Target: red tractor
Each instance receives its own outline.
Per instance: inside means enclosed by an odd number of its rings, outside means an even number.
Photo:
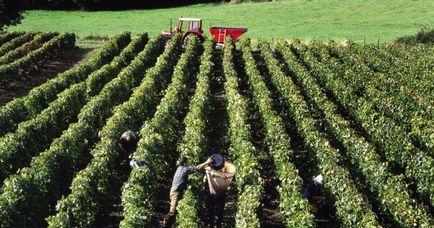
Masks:
[[[178,23],[175,29],[176,30],[172,30],[172,20],[171,23],[170,30],[162,32],[163,36],[169,39],[175,35],[179,33],[183,34],[183,39],[185,43],[188,38],[190,34],[195,35],[202,41],[205,39],[202,28],[202,19],[198,18],[186,18],[180,17]],[[209,30],[215,41],[219,44],[223,44],[227,36],[230,36],[236,42],[240,36],[246,32],[247,32],[247,28],[242,28],[220,27],[211,27]],[[187,26],[186,31],[183,30],[184,23]]]

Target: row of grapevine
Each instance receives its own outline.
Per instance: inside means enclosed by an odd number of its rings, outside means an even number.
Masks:
[[[412,117],[418,116],[413,111],[406,109],[402,102],[395,99],[400,97],[398,96],[391,96],[386,92],[379,89],[368,82],[373,81],[368,78],[371,77],[376,77],[367,69],[362,65],[355,65],[359,68],[369,71],[364,74],[362,70],[352,71],[358,68],[352,67],[357,63],[347,64],[343,61],[343,67],[334,70],[340,70],[340,75],[343,80],[356,91],[361,91],[357,94],[363,93],[367,100],[373,103],[381,112],[385,117],[389,117],[395,120],[395,122],[390,121],[390,126],[394,128],[396,132],[400,134],[400,138],[404,144],[413,144],[409,136],[407,136],[406,132],[411,130]],[[369,75],[365,80],[365,74]],[[345,69],[349,69],[351,71],[345,71]]]
[[[238,192],[236,208],[236,226],[241,227],[259,227],[259,220],[256,212],[260,205],[260,196],[263,190],[261,183],[261,177],[259,171],[259,166],[258,161],[255,155],[255,148],[251,142],[251,130],[248,121],[248,104],[246,99],[238,92],[239,88],[238,77],[234,67],[233,59],[234,45],[232,40],[229,37],[225,42],[225,47],[223,59],[223,67],[226,80],[224,86],[225,94],[228,103],[227,108],[229,119],[229,139],[230,143],[229,154],[233,159],[234,163],[237,168],[236,183]]]
[[[0,46],[0,56],[2,56],[4,55],[10,51],[16,49],[25,43],[26,43],[33,39],[34,36],[38,34],[36,33],[29,32],[15,38],[5,43]]]
[[[433,101],[426,99],[417,92],[412,90],[401,84],[393,77],[386,77],[386,74],[378,73],[371,70],[362,60],[359,56],[354,54],[346,48],[339,47],[334,45],[330,45],[330,54],[336,57],[340,61],[345,64],[353,67],[352,69],[356,72],[366,76],[360,78],[364,80],[364,85],[370,85],[380,91],[384,91],[387,95],[391,97],[390,99],[400,105],[406,111],[417,114],[429,119],[433,119],[433,111],[431,107],[425,107]],[[364,58],[369,58],[372,56],[364,56]],[[426,111],[423,107],[428,108]],[[407,75],[407,77],[411,77],[411,75]]]
[[[293,152],[290,147],[290,138],[284,128],[284,122],[272,106],[273,102],[271,98],[271,94],[256,67],[256,63],[251,52],[250,47],[246,46],[243,50],[243,57],[245,62],[245,66],[248,77],[248,83],[252,92],[254,101],[259,112],[265,127],[266,141],[269,147],[269,151],[276,166],[276,173],[280,181],[279,191],[280,195],[280,212],[285,218],[285,222],[287,226],[292,227],[302,226],[303,227],[315,227],[314,217],[310,212],[310,207],[307,200],[302,198],[301,191],[303,185],[297,169],[291,161],[293,158]]]
[[[180,37],[175,37],[166,48],[162,55],[158,57],[157,61],[155,66],[147,70],[145,75],[144,69],[132,72],[145,76],[139,87],[135,88],[132,95],[129,100],[118,106],[114,109],[113,114],[106,122],[106,124],[98,134],[100,141],[96,144],[91,152],[93,157],[86,168],[77,173],[72,182],[70,187],[71,193],[57,202],[57,214],[47,218],[50,227],[63,227],[67,226],[82,227],[89,227],[93,225],[99,216],[106,212],[109,208],[113,207],[114,198],[120,193],[121,180],[121,176],[119,164],[122,153],[121,144],[119,138],[122,133],[127,130],[137,130],[137,126],[152,114],[159,99],[158,94],[165,87],[181,51],[181,41]]]
[[[334,68],[340,66],[335,62],[330,60],[321,63],[326,71],[315,75],[318,81],[325,89],[333,94],[337,100],[362,127],[369,135],[371,140],[377,144],[384,151],[385,157],[390,163],[398,164],[405,169],[405,175],[410,178],[416,181],[418,190],[421,195],[430,199],[431,205],[434,205],[434,176],[431,174],[434,173],[434,160],[417,149],[410,143],[403,144],[404,140],[400,137],[401,133],[397,132],[398,129],[392,125],[390,121],[377,112],[375,110],[372,104],[362,97],[357,97],[354,88],[350,87],[343,82],[335,72]],[[322,56],[327,55],[326,51],[319,48],[316,50]],[[346,73],[352,73],[349,69]]]
[[[36,49],[41,47],[44,43],[49,42],[49,40],[54,39],[59,34],[55,33],[43,33],[35,36],[34,39],[18,48],[15,49],[11,51],[0,57],[0,64],[7,64],[12,62],[15,60],[20,58],[24,56],[28,53]]]
[[[406,86],[418,87],[416,89],[425,93],[424,100],[429,100],[429,97],[434,97],[434,85],[430,79],[420,80],[416,79],[426,71],[430,71],[428,64],[425,64],[425,68],[420,71],[414,70],[412,61],[398,60],[389,53],[382,53],[386,51],[384,49],[378,50],[374,47],[363,47],[363,52],[355,52],[370,57],[363,59],[370,67],[377,71],[384,73],[397,80]],[[375,106],[382,107],[383,113],[394,119],[397,122],[404,126],[407,131],[411,131],[411,137],[418,141],[427,151],[434,151],[434,140],[430,137],[434,131],[434,125],[433,120],[428,120],[419,116],[416,116],[412,113],[407,111],[402,106],[392,105],[387,105],[388,103],[393,104],[393,102],[384,102],[386,96],[382,91],[376,96],[371,96],[373,101],[377,102]],[[393,58],[394,61],[385,61],[386,56],[389,59]],[[373,92],[379,92],[377,90]]]
[[[119,71],[131,61],[131,55],[130,58],[125,60],[121,58],[117,59],[112,66],[108,65],[97,71],[91,75],[86,80],[75,85],[59,94],[57,99],[38,115],[27,121],[20,123],[14,133],[9,133],[0,139],[0,156],[2,160],[0,172],[1,181],[3,179],[16,170],[27,165],[33,156],[37,155],[38,152],[45,150],[47,146],[51,143],[52,139],[59,136],[61,132],[67,128],[69,124],[75,121],[80,110],[92,97],[101,90],[92,91],[94,93],[86,93],[90,90],[87,85],[90,80],[92,88],[97,87],[92,83],[98,83],[104,85],[119,73]],[[147,43],[147,35],[144,35],[144,39]],[[101,85],[98,89],[102,89]],[[64,107],[68,107],[66,110]]]
[[[19,98],[13,100],[0,108],[0,136],[2,136],[8,132],[12,132],[20,122],[33,118],[35,116],[48,106],[50,102],[56,99],[59,93],[73,85],[84,80],[92,73],[111,61],[130,41],[130,33],[123,33],[117,36],[116,36],[105,45],[98,54],[91,58],[87,63],[60,74],[40,86],[33,89],[26,96]]]
[[[367,56],[362,60],[373,70],[384,74],[388,77],[397,80],[401,84],[418,93],[423,96],[423,99],[428,99],[434,96],[434,87],[429,74],[433,66],[423,62],[422,67],[418,67],[418,65],[414,60],[396,57],[389,53],[386,48],[380,48],[373,45],[364,45],[366,46],[352,44],[349,49],[354,53],[358,55]],[[424,59],[428,59],[428,55],[422,52],[417,52],[415,53],[423,57]],[[414,50],[408,50],[403,47],[400,48],[407,50],[405,52],[414,52]]]
[[[412,137],[416,137],[426,148],[426,149],[430,151],[434,151],[434,137],[433,139],[434,131],[434,120],[425,120],[419,117],[416,117],[412,119],[412,128],[410,134]]]
[[[434,66],[433,58],[434,52],[432,45],[400,45],[394,46],[392,45],[386,49],[388,53],[400,61],[396,63],[403,63],[398,68],[404,67],[405,73],[409,73],[416,80],[422,82],[428,82],[432,81],[432,70]],[[432,97],[433,91],[426,88],[420,88],[419,92],[426,91],[428,96],[427,98]],[[407,84],[412,85],[409,81]],[[432,88],[432,85],[428,87],[428,88]],[[405,75],[403,79],[405,80]],[[395,76],[391,75],[392,76],[395,78]]]
[[[213,61],[215,56],[214,42],[208,41],[204,43],[204,52],[201,58],[199,72],[197,77],[196,90],[189,104],[189,111],[184,119],[185,131],[184,135],[177,147],[180,154],[188,158],[189,162],[192,164],[199,164],[208,155],[207,151],[209,147],[208,123],[210,116],[210,100],[211,96],[210,87],[210,81],[213,75],[214,65]],[[178,227],[187,228],[198,228],[201,221],[198,214],[198,213],[201,208],[197,193],[201,183],[202,183],[201,175],[194,175],[193,177],[189,178],[192,183],[190,188],[186,190],[183,197],[179,202],[178,209],[178,213],[176,221]]]
[[[0,34],[0,45],[2,45],[13,39],[17,37],[25,34],[25,32],[6,32],[8,33],[4,33]]]
[[[107,84],[99,95],[93,98],[82,108],[78,117],[78,122],[71,124],[67,130],[58,138],[54,140],[49,149],[33,159],[31,166],[20,171],[18,175],[12,176],[5,181],[5,186],[3,189],[3,193],[0,197],[0,208],[4,209],[2,215],[2,226],[28,226],[33,223],[43,224],[43,220],[47,215],[48,210],[53,208],[60,196],[66,193],[70,182],[73,176],[80,168],[84,166],[90,157],[86,153],[93,145],[97,138],[98,129],[111,114],[113,107],[120,102],[119,100],[125,100],[130,94],[126,92],[118,93],[121,88],[116,88],[112,82]],[[141,35],[136,39],[117,57],[118,61],[113,61],[112,66],[122,68],[129,60],[118,57],[122,56],[134,55],[143,48],[148,39],[146,33]],[[147,45],[146,49],[149,54],[151,63],[156,60],[156,55],[160,52],[162,44],[162,40],[152,41]],[[121,90],[127,90],[125,87]],[[16,191],[19,189],[23,191]]]
[[[336,214],[341,220],[342,226],[349,227],[372,227],[379,226],[377,218],[370,205],[358,190],[348,170],[339,163],[342,159],[337,149],[331,146],[327,136],[317,128],[318,120],[312,117],[308,104],[303,98],[299,90],[290,77],[288,77],[278,68],[279,64],[276,59],[272,56],[270,49],[262,48],[260,50],[267,63],[268,68],[271,74],[271,82],[277,90],[289,112],[290,116],[295,120],[295,126],[299,135],[302,136],[305,146],[315,153],[318,161],[321,173],[324,177],[324,186],[326,190],[332,194],[335,200]]]
[[[409,112],[410,120],[406,120],[411,123],[411,115],[419,115],[427,119],[433,119],[433,108],[428,105],[433,102],[425,99],[423,97],[415,95],[415,92],[410,91],[406,86],[401,85],[392,78],[388,78],[383,74],[373,72],[360,60],[359,56],[353,54],[345,48],[341,48],[331,45],[329,50],[332,55],[337,57],[346,67],[350,67],[359,77],[353,79],[359,80],[363,82],[362,86],[371,86],[375,92],[375,90],[382,92],[387,99],[396,104],[403,110],[397,115],[406,115],[406,113],[400,114],[403,112]],[[377,102],[376,104],[381,111],[387,113],[387,108],[380,107],[382,103]],[[393,106],[388,108],[394,111],[401,111]],[[375,94],[367,93],[368,97],[375,97]],[[388,114],[393,118],[393,112]]]
[[[383,90],[390,94],[391,96],[394,95],[399,97],[398,101],[402,103],[401,105],[407,105],[407,103],[414,103],[414,105],[424,106],[429,101],[420,96],[417,91],[412,90],[403,85],[401,85],[392,77],[386,77],[386,75],[380,73],[376,73],[369,69],[363,62],[360,57],[354,54],[349,50],[347,48],[338,46],[334,43],[330,43],[330,53],[341,61],[346,64],[354,64],[353,70],[363,73],[369,77],[365,77],[366,83],[371,84],[377,87],[378,89]],[[425,114],[424,110],[418,110],[421,114]],[[364,56],[364,58],[367,57],[369,58],[369,56]]]
[[[85,84],[82,83],[74,86],[60,94],[58,99],[52,102],[47,109],[43,110],[39,115],[29,120],[19,124],[16,131],[7,134],[0,139],[0,181],[21,168],[27,166],[33,156],[37,155],[37,153],[43,150],[50,144],[51,140],[59,135],[71,122],[75,121],[77,115],[80,109],[85,104],[85,96],[83,96],[86,90]]]
[[[299,83],[306,93],[309,101],[317,107],[324,115],[329,131],[343,144],[352,163],[361,171],[368,183],[370,190],[374,192],[382,210],[386,213],[391,214],[400,226],[409,227],[416,225],[427,226],[433,223],[430,214],[426,211],[417,207],[407,190],[406,185],[402,176],[393,176],[390,172],[390,167],[385,163],[381,162],[380,156],[375,151],[374,146],[370,144],[367,140],[359,136],[351,127],[349,122],[339,115],[338,107],[328,99],[324,91],[317,85],[313,76],[306,71],[297,61],[294,55],[290,51],[286,46],[281,49],[287,64],[291,70],[295,79]],[[317,74],[324,73],[319,66],[319,70],[315,69],[317,64],[312,54],[308,53],[304,53],[300,50],[300,58],[312,65],[312,70]]]
[[[21,71],[25,72],[31,70],[32,66],[36,64],[40,61],[46,59],[50,55],[64,50],[71,49],[75,44],[75,34],[65,33],[45,43],[39,48],[35,50],[30,52],[24,56],[6,65],[0,65],[0,85],[4,85],[6,82],[14,80],[18,78],[22,74]]]
[[[357,67],[352,68],[356,71],[359,71],[373,77],[366,77],[366,82],[375,86],[380,90],[384,90],[386,92],[391,96],[398,96],[397,101],[402,103],[399,105],[410,106],[410,104],[417,106],[413,109],[420,115],[425,115],[429,118],[433,118],[433,111],[431,107],[425,107],[429,110],[424,110],[420,108],[428,104],[432,104],[432,101],[420,95],[417,91],[410,89],[406,86],[399,83],[393,76],[395,75],[390,75],[387,78],[387,74],[377,73],[373,72],[363,61],[359,56],[354,54],[347,48],[340,47],[335,45],[331,42],[330,49],[330,53],[341,61],[347,64],[353,64]],[[364,56],[364,58],[368,58],[371,56]],[[411,74],[406,77],[412,77]],[[412,108],[410,107],[404,107],[407,108]]]
[[[404,126],[404,130],[410,131],[411,127],[412,119],[418,116],[426,120],[433,120],[434,111],[431,106],[419,98],[413,98],[407,94],[405,90],[401,85],[398,90],[389,84],[391,84],[390,80],[385,79],[384,75],[379,74],[375,74],[368,69],[355,55],[348,55],[347,52],[335,47],[330,50],[340,57],[345,68],[352,70],[353,74],[349,75],[348,72],[341,74],[342,78],[346,80],[352,87],[362,87],[364,96],[375,105],[382,114],[395,120],[399,125]],[[401,131],[407,142],[411,142],[410,137],[404,135],[404,131]],[[434,155],[434,151],[425,151],[429,154]],[[397,85],[397,83],[393,81],[393,85]],[[422,140],[418,139],[420,142],[424,142]]]
[[[182,127],[183,109],[188,103],[189,95],[189,91],[193,85],[197,70],[196,64],[199,58],[201,52],[198,38],[194,37],[188,40],[185,53],[181,57],[173,73],[172,82],[166,90],[165,94],[157,108],[153,118],[145,122],[140,131],[141,140],[138,143],[137,149],[133,155],[133,159],[146,161],[145,167],[134,168],[131,172],[128,179],[124,184],[122,191],[122,202],[124,218],[121,222],[120,227],[145,227],[149,224],[157,195],[159,183],[163,178],[167,177],[173,168],[177,157],[176,148],[176,144],[178,140],[178,131]]]

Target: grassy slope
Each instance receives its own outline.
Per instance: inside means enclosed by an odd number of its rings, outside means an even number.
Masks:
[[[390,41],[399,36],[414,34],[424,25],[434,26],[434,0],[329,0],[325,1],[313,0],[292,0],[277,2],[233,5],[229,4],[203,4],[177,8],[150,10],[138,10],[111,12],[74,12],[52,11],[29,11],[21,25],[10,28],[10,30],[74,32],[80,36],[95,35],[113,35],[125,31],[131,31],[137,33],[147,30],[154,36],[169,26],[169,18],[176,20],[178,16],[200,17],[204,19],[204,31],[211,26],[249,27],[248,36],[254,38],[275,38],[328,39],[351,39],[357,41],[377,41],[379,38],[381,42]]]

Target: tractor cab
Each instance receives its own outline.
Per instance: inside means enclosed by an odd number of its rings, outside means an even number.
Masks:
[[[185,39],[188,35],[193,34],[199,37],[199,38],[203,39],[202,23],[202,19],[198,18],[181,18],[183,17],[179,18],[178,23],[175,29],[173,31],[172,28],[172,20],[171,23],[170,30],[168,31],[164,31],[162,32],[163,36],[169,39],[174,36],[174,35],[179,33],[183,34],[183,36]]]

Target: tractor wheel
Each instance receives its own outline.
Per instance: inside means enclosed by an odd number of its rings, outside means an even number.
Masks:
[[[194,36],[198,37],[200,45],[202,42],[203,44],[204,38],[205,37],[192,33],[188,33],[186,34],[185,34],[183,38],[183,42],[184,46],[186,46],[188,42],[189,39],[193,36]]]

